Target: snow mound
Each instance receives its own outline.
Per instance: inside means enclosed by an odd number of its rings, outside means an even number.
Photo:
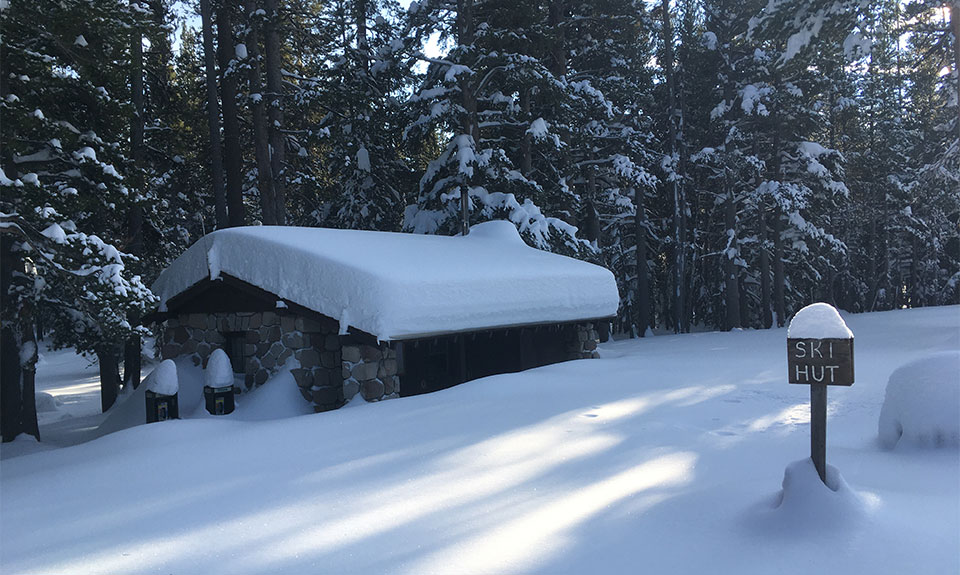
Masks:
[[[178,393],[179,388],[179,384],[176,365],[173,360],[168,359],[161,362],[147,377],[144,382],[146,389],[157,394],[170,396]]]
[[[927,447],[960,447],[960,351],[955,350],[929,355],[905,364],[894,371],[889,378],[878,424],[879,439],[884,448],[891,449],[901,442]]]
[[[849,339],[854,338],[853,334],[834,307],[825,303],[814,303],[803,308],[795,315],[788,328],[788,338],[801,339],[824,339],[828,338]]]
[[[45,412],[57,412],[61,406],[61,403],[59,399],[47,392],[36,392],[35,399],[36,408],[38,413]]]
[[[516,245],[525,245],[515,225],[509,221],[499,220],[492,220],[471,226],[469,236],[474,239],[480,238],[506,242]]]
[[[832,530],[841,530],[863,523],[880,503],[875,495],[855,491],[846,482],[836,467],[826,464],[826,485],[821,481],[811,457],[789,463],[785,470],[781,490],[771,499],[759,506],[758,515],[758,527],[765,531],[779,532],[790,535],[813,534],[825,534]]]
[[[214,388],[233,386],[234,378],[232,367],[229,358],[223,349],[217,348],[210,354],[204,374],[204,385]]]
[[[203,280],[229,276],[261,288],[283,300],[299,304],[384,340],[403,339],[450,332],[614,317],[619,305],[619,295],[614,275],[606,268],[526,246],[510,222],[489,222],[476,226],[465,238],[402,233],[273,226],[240,227],[218,230],[202,238],[164,270],[153,287],[165,311],[167,302]]]
[[[202,387],[198,368],[194,368],[190,357],[182,357],[175,360],[163,360],[137,389],[124,391],[107,413],[105,418],[95,431],[94,436],[99,437],[146,423],[145,391],[150,388],[149,380],[153,378],[169,380],[176,377],[179,411],[181,417],[202,400]],[[158,373],[162,366],[163,371]]]
[[[242,421],[259,421],[274,420],[314,413],[313,404],[305,400],[302,396],[290,369],[300,366],[292,357],[280,371],[266,382],[249,393],[241,396],[241,403],[235,412]]]

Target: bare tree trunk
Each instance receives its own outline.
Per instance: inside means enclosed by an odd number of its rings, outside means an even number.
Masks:
[[[684,220],[685,206],[683,206],[681,184],[678,173],[669,183],[672,190],[674,212],[673,217],[674,253],[674,290],[675,332],[684,332],[686,312],[685,291],[685,271]],[[674,75],[673,32],[670,17],[669,0],[663,0],[661,10],[664,50],[663,49],[664,60],[663,67],[667,86],[668,132],[667,152],[671,158],[671,164],[677,155],[677,129],[676,84]]]
[[[365,72],[368,68],[368,59],[367,22],[367,4],[366,0],[355,0],[354,7],[354,15],[357,28],[357,47],[361,60],[361,66]]]
[[[10,308],[13,303],[8,294],[15,275],[24,274],[24,263],[22,258],[14,252],[12,237],[0,233],[0,297],[4,300],[5,316],[0,333],[0,434],[3,442],[13,441],[19,434],[26,433],[40,440],[35,401],[35,372],[38,355],[32,302],[23,302],[15,314]]]
[[[134,28],[131,37],[131,98],[134,110],[131,120],[131,154],[135,167],[136,178],[134,178],[135,189],[143,189],[142,176],[145,158],[144,149],[144,103],[142,35],[139,28]],[[141,367],[141,339],[138,333],[128,337],[124,344],[124,385],[138,386],[140,381]],[[135,198],[128,214],[129,240],[127,251],[138,257],[143,256],[143,215],[141,207]],[[137,325],[140,319],[137,314],[130,314],[128,321],[133,325]],[[138,0],[131,0],[132,4]]]
[[[101,402],[102,412],[106,412],[115,402],[119,394],[120,384],[119,366],[117,359],[117,351],[112,345],[106,344],[96,350],[98,361],[101,384]]]
[[[637,277],[637,310],[636,317],[638,336],[645,337],[647,330],[651,327],[650,314],[650,293],[648,272],[647,223],[643,194],[643,190],[634,190],[634,200],[636,213],[635,220],[636,263]]]
[[[550,29],[553,34],[550,49],[551,61],[548,67],[556,78],[560,78],[566,75],[567,67],[567,61],[565,47],[565,31],[564,22],[566,17],[565,12],[564,0],[554,0],[550,2],[548,13],[548,22]]]
[[[960,99],[960,4],[955,0],[951,3],[950,16],[950,27],[952,31],[953,39],[954,56],[953,67],[953,75],[958,99]],[[957,136],[960,140],[960,106],[957,106]]]
[[[275,206],[274,212],[278,226],[286,224],[285,195],[285,182],[283,168],[285,161],[285,139],[282,131],[284,122],[282,95],[282,71],[281,46],[278,30],[279,15],[277,0],[265,0],[267,16],[264,26],[264,41],[266,65],[266,78],[268,97],[268,124],[271,153],[271,170],[273,181],[273,190]]]
[[[211,180],[215,201],[216,226],[221,229],[229,226],[226,203],[226,199],[223,175],[223,160],[221,142],[216,69],[212,27],[212,13],[210,0],[199,0],[201,15],[207,97],[207,113],[211,162]]]
[[[781,210],[777,207],[774,216],[774,308],[776,319],[777,327],[782,327],[786,324],[785,299],[785,281],[784,264],[783,260],[784,256],[783,236],[783,223]]]
[[[249,102],[253,124],[255,157],[257,169],[257,180],[259,191],[263,225],[277,225],[276,208],[276,201],[274,196],[272,170],[270,159],[269,140],[269,133],[263,99],[259,53],[259,16],[255,14],[257,7],[256,0],[245,0],[245,10],[247,21],[247,31],[245,42],[249,63],[248,79],[250,95]]]
[[[763,328],[768,329],[772,326],[772,316],[770,290],[770,268],[769,255],[767,249],[767,227],[765,211],[766,210],[765,201],[761,198],[758,204],[758,225],[760,272],[760,293],[761,307],[760,320]]]
[[[226,191],[229,225],[232,227],[244,225],[245,219],[242,185],[242,153],[240,145],[240,133],[237,104],[238,84],[235,71],[230,69],[230,64],[236,54],[232,28],[233,0],[221,0],[217,15],[218,47],[217,52],[219,61],[222,114],[224,129],[224,165],[226,173]]]
[[[458,79],[462,97],[462,104],[465,111],[461,121],[461,133],[471,136],[475,146],[479,141],[479,127],[476,120],[477,108],[477,101],[473,90],[472,81],[468,74],[459,74]],[[473,13],[472,15],[473,0],[457,0],[457,38],[459,46],[468,46],[473,44],[474,40]],[[461,235],[466,236],[469,232],[469,183],[464,180],[461,184]]]
[[[724,168],[724,184],[726,188],[725,211],[726,245],[724,252],[723,268],[725,279],[726,325],[727,330],[740,327],[740,303],[738,273],[736,258],[738,254],[738,248],[736,232],[736,202],[733,189],[726,168]]]
[[[774,267],[773,304],[777,327],[783,327],[785,323],[785,274],[783,262],[784,255],[782,210],[779,206],[775,206],[773,215],[774,221],[773,239],[774,243]],[[772,148],[771,174],[773,181],[782,182],[780,149],[781,139],[779,125],[779,118],[775,118]]]
[[[521,173],[526,177],[530,177],[532,170],[532,135],[528,130],[524,130],[521,141],[521,156],[520,160],[521,166]],[[520,91],[520,103],[523,116],[529,124],[531,120],[530,111],[531,113],[531,100],[532,96],[530,87]]]

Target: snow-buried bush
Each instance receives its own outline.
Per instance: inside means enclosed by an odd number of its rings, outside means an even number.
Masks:
[[[217,348],[210,354],[204,374],[204,385],[212,388],[216,388],[232,386],[234,382],[234,376],[230,360],[224,350]]]
[[[960,351],[949,351],[926,356],[903,365],[891,374],[886,389],[886,394],[880,414],[878,428],[880,442],[886,448],[891,449],[902,442],[925,447],[955,447],[960,445]]]
[[[59,410],[62,404],[60,400],[51,394],[46,392],[36,392],[35,397],[36,409],[38,413],[49,412],[55,412]]]

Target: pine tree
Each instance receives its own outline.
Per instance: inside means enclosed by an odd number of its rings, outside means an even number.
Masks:
[[[118,357],[122,342],[137,331],[127,318],[144,313],[155,298],[141,281],[124,267],[125,256],[110,243],[123,236],[129,205],[145,200],[127,185],[142,178],[131,163],[126,142],[131,114],[128,89],[130,30],[140,25],[140,12],[125,2],[12,2],[0,14],[5,32],[0,87],[2,118],[2,196],[4,367],[3,439],[9,442],[21,431],[36,432],[32,382],[36,361],[35,323],[38,307],[54,320],[54,345],[72,345],[82,352],[96,354],[100,363],[103,409],[109,408],[119,388]],[[19,348],[18,361],[10,365],[14,346]]]

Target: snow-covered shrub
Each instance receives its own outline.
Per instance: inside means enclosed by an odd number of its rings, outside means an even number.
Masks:
[[[885,398],[880,414],[878,428],[880,443],[890,450],[902,441],[920,446],[953,447],[960,445],[960,351],[949,351],[926,356],[903,365],[891,374],[887,385]]]
[[[47,392],[36,392],[35,396],[36,408],[38,413],[43,412],[54,412],[59,410],[61,403],[59,399]]]

